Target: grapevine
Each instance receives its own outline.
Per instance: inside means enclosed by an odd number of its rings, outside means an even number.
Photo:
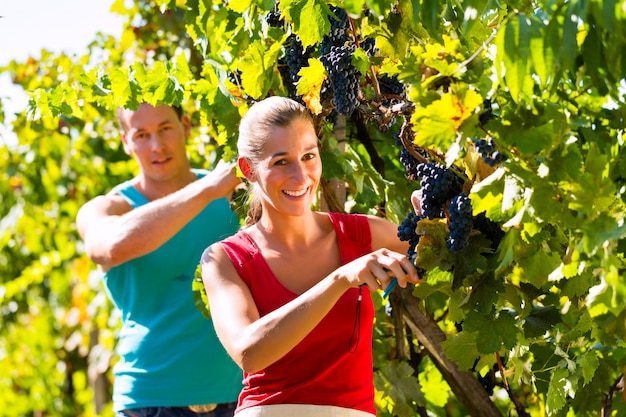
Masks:
[[[90,54],[74,68],[65,56],[34,58],[26,65],[12,63],[5,68],[32,96],[33,121],[20,117],[14,125],[20,144],[5,160],[10,179],[21,178],[18,196],[3,192],[5,212],[18,202],[30,214],[39,201],[64,202],[59,220],[108,182],[131,174],[124,163],[112,177],[87,160],[98,159],[118,161],[123,152],[102,121],[122,102],[132,105],[141,100],[181,104],[192,110],[193,127],[203,134],[189,146],[196,165],[233,157],[239,119],[251,103],[270,95],[290,96],[312,110],[324,155],[324,179],[337,179],[348,198],[333,204],[338,210],[376,214],[398,222],[412,261],[426,271],[423,283],[389,293],[388,311],[394,303],[393,331],[383,319],[376,325],[381,334],[388,328],[396,343],[377,343],[373,364],[379,377],[396,364],[410,365],[423,383],[403,399],[389,394],[416,381],[392,376],[376,393],[377,415],[442,415],[452,409],[457,414],[487,417],[507,415],[626,415],[626,403],[622,399],[626,350],[623,333],[625,220],[624,72],[623,65],[625,14],[611,2],[578,2],[573,8],[546,2],[496,2],[480,9],[470,2],[280,2],[226,2],[222,8],[198,2],[162,2],[161,7],[131,8],[142,12],[125,29],[122,55],[107,41],[105,53],[97,53],[102,40],[90,45]],[[12,277],[1,284],[10,325],[24,321],[25,299],[38,299],[37,289],[55,296],[44,277],[53,276],[72,283],[74,258],[41,266],[35,262],[57,252],[33,245],[32,224],[47,224],[25,216],[7,224],[5,276]],[[427,364],[450,372],[446,357],[474,379],[469,382],[456,373],[442,375],[455,394],[436,406],[428,396],[430,370],[409,360],[415,352],[428,357]],[[26,383],[23,377],[4,379],[37,410],[1,403],[0,409],[19,414],[60,413],[27,393],[47,392]],[[448,173],[460,183],[443,197],[429,196],[416,207],[431,213],[404,215],[432,180],[418,174]],[[84,369],[72,360],[64,364],[74,371],[50,379],[49,387],[63,387]],[[50,232],[41,242],[60,244],[75,232],[65,228],[60,238]],[[52,149],[62,163],[59,170],[44,161]],[[479,361],[487,393],[476,382],[475,356]],[[29,340],[5,326],[4,340]],[[60,325],[60,339],[76,330],[72,322]],[[492,368],[493,353],[507,364]],[[23,358],[7,350],[8,363]],[[73,144],[65,158],[61,153],[65,142]],[[394,128],[403,117],[402,130],[394,136]],[[87,409],[81,401],[69,413]],[[63,347],[61,357],[76,356]],[[337,191],[326,186],[323,196]],[[50,400],[62,402],[57,391]],[[81,251],[63,250],[69,257]],[[110,60],[99,65],[98,55]],[[493,401],[474,401],[484,395]],[[336,84],[340,77],[353,81]]]

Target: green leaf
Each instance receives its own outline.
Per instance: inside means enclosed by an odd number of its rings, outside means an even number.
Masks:
[[[590,350],[577,359],[577,362],[582,370],[582,375],[584,380],[584,384],[591,382],[599,366],[599,356],[598,352],[594,350]]]
[[[463,331],[447,340],[442,342],[441,345],[448,357],[456,362],[460,370],[467,370],[471,369],[476,359],[480,354],[476,347],[478,342],[478,332],[473,332]]]
[[[435,0],[425,0],[421,2],[421,6],[419,9],[419,21],[429,33],[435,36],[439,36],[439,29],[440,21],[439,17],[440,7],[440,3]],[[415,5],[420,4],[416,2]]]
[[[320,42],[325,34],[329,32],[330,28],[330,23],[327,16],[331,14],[330,10],[325,1],[315,0],[281,0],[279,4],[280,11],[285,18],[293,23],[294,32],[298,35],[302,44],[305,49],[310,46]]]
[[[447,271],[453,262],[453,257],[447,249],[445,244],[448,234],[447,224],[444,219],[423,219],[418,222],[416,229],[416,234],[421,235],[420,241],[415,249],[417,256],[415,265],[426,270],[431,270],[437,267]]]
[[[567,401],[566,387],[568,384],[568,379],[569,373],[567,369],[559,368],[551,375],[546,402],[546,408],[549,415],[553,415],[564,407]]]
[[[376,388],[387,396],[391,398],[394,404],[394,415],[411,417],[415,402],[422,407],[426,404],[418,381],[414,375],[414,369],[405,362],[388,362],[379,370],[375,374],[375,384]]]
[[[532,338],[541,337],[555,325],[561,322],[561,316],[559,311],[553,306],[542,307],[534,305],[531,312],[526,318],[525,316],[523,327],[526,338]]]
[[[518,103],[522,100],[521,93],[525,90],[526,78],[530,76],[527,72],[529,63],[530,51],[530,30],[527,18],[524,14],[519,13],[509,20],[506,25],[504,30],[499,33],[496,41],[498,49],[496,60],[498,67],[499,75],[503,74],[505,83],[509,90],[513,100]]]
[[[539,289],[547,281],[549,276],[560,264],[560,258],[558,253],[547,253],[543,248],[539,248],[533,256],[527,260],[527,265],[524,269],[524,273],[526,274],[526,282],[529,282]]]
[[[438,407],[445,407],[451,395],[451,391],[449,386],[443,378],[441,374],[432,362],[428,360],[423,370],[419,374],[419,382],[422,387],[427,387],[427,389],[423,390],[423,394],[428,403]]]
[[[529,42],[528,46],[532,60],[532,65],[541,86],[547,86],[550,80],[549,71],[552,67],[553,63],[553,57],[548,49],[544,48],[544,23],[536,16],[529,17],[530,23]]]
[[[242,85],[247,94],[255,99],[259,99],[265,96],[269,90],[275,63],[280,51],[280,45],[275,44],[268,50],[261,41],[256,40],[249,45],[244,55],[238,64],[238,68],[242,73],[241,77]]]
[[[577,37],[578,29],[578,23],[580,16],[580,11],[577,2],[571,2],[567,4],[567,9],[563,19],[562,33],[560,54],[563,66],[566,70],[576,71],[575,62],[578,51]]]

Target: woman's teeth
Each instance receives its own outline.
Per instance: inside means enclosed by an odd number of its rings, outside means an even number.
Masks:
[[[305,190],[297,191],[292,191],[284,190],[283,192],[288,195],[294,197],[298,197],[304,195],[306,192],[306,188]]]

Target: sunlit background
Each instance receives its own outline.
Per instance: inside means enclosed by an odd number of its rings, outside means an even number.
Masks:
[[[42,49],[54,52],[62,52],[80,55],[85,53],[88,45],[99,32],[119,37],[122,31],[123,21],[122,17],[109,11],[113,0],[62,0],[58,1],[42,0],[0,0],[0,64],[0,68],[5,66],[12,60],[25,63],[29,57],[39,58]],[[10,143],[15,139],[9,124],[13,119],[13,113],[22,111],[26,108],[28,99],[21,88],[12,84],[9,76],[5,73],[0,72],[0,94],[6,113],[7,120],[4,125],[0,125],[0,142]]]

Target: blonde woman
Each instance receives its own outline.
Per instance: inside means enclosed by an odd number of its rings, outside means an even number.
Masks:
[[[397,225],[376,216],[311,211],[311,206],[322,172],[318,140],[308,111],[295,101],[285,98],[271,97],[253,105],[241,120],[238,145],[240,169],[254,188],[254,201],[247,227],[235,235],[208,247],[201,260],[202,273],[217,334],[227,351],[244,372],[244,384],[235,413],[239,417],[262,416],[375,416],[372,360],[372,335],[374,310],[370,292],[386,287],[395,276],[401,288],[420,279],[406,255],[408,244],[397,239]]]

